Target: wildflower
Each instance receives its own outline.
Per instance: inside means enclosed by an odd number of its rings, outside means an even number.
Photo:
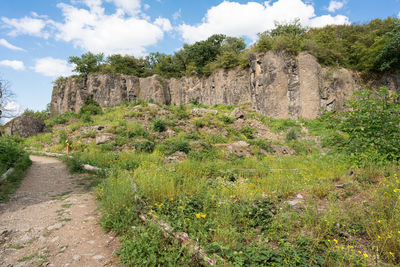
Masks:
[[[332,240],[337,244],[338,244],[338,241],[335,239]]]
[[[381,220],[377,220],[378,223],[381,223]]]
[[[363,253],[363,255],[366,259],[367,258],[370,256],[366,253]]]
[[[182,210],[184,210],[184,207],[182,206],[177,207]]]
[[[394,257],[394,253],[393,252],[389,252],[389,254],[393,257]]]
[[[196,218],[201,219],[199,218],[204,218],[205,219],[206,218],[206,214],[201,213],[197,213],[195,214]]]

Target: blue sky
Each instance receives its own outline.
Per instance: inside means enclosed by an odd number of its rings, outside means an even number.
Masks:
[[[228,1],[206,0],[43,0],[36,1],[28,0],[2,0],[0,4],[0,77],[10,82],[10,88],[16,95],[14,102],[8,106],[23,109],[43,110],[51,98],[52,81],[61,75],[70,75],[72,67],[68,62],[68,57],[90,51],[96,53],[103,52],[107,55],[117,53],[133,55],[139,57],[155,51],[173,53],[185,43],[192,43],[206,38],[215,33],[223,33],[228,35],[244,37],[249,44],[255,40],[257,33],[272,28],[275,21],[290,21],[298,17],[303,25],[311,27],[319,27],[329,24],[364,23],[374,18],[400,17],[400,0],[386,0],[382,1],[370,0],[284,0],[256,1],[234,0]]]

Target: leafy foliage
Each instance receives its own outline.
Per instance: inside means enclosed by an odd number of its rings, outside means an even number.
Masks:
[[[79,114],[81,117],[85,115],[88,116],[93,115],[97,115],[102,113],[102,109],[98,103],[91,97],[89,97],[79,111]]]
[[[9,168],[13,166],[13,165],[24,153],[23,147],[19,144],[15,138],[11,137],[1,137],[0,140],[0,172],[1,174]]]
[[[96,55],[90,52],[81,55],[81,57],[73,56],[69,57],[69,62],[76,65],[73,71],[79,74],[79,75],[86,76],[91,73],[98,72],[100,68],[101,63],[102,63],[104,58],[104,54],[101,53]]]
[[[389,94],[387,87],[382,87],[377,91],[366,89],[356,92],[356,97],[349,102],[350,105],[348,110],[343,112],[341,118],[342,122],[339,126],[341,130],[349,135],[348,140],[344,143],[344,147],[348,152],[359,156],[364,153],[376,153],[381,155],[388,160],[400,160],[400,106],[397,102],[399,95],[395,93]]]
[[[46,110],[40,111],[35,111],[27,109],[24,111],[23,115],[28,116],[35,117],[43,120],[44,121],[48,119],[49,119],[50,115],[50,104],[48,104],[46,108]]]

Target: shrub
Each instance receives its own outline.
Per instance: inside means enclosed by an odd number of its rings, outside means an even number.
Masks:
[[[70,112],[66,112],[66,113],[56,115],[52,117],[47,120],[46,121],[46,125],[51,126],[58,124],[64,124],[68,122],[71,118],[75,118],[77,115],[74,113]]]
[[[292,141],[297,140],[297,131],[293,128],[291,128],[288,133],[287,133],[285,138],[286,142],[288,142]]]
[[[74,158],[64,157],[63,159],[66,164],[68,168],[71,173],[80,173],[84,171],[83,167],[82,169],[82,164],[78,159]]]
[[[246,127],[243,127],[240,131],[240,133],[244,135],[247,139],[254,139],[254,135],[255,129],[250,127],[244,126]]]
[[[152,127],[154,131],[160,132],[164,132],[166,129],[166,122],[159,118],[152,121]]]
[[[79,112],[79,115],[82,116],[83,114],[94,115],[102,114],[102,110],[99,104],[91,97],[90,97],[86,100],[85,105],[82,106]]]
[[[175,152],[180,151],[185,153],[188,154],[190,150],[189,141],[183,138],[173,138],[175,139],[170,139],[166,141],[167,149],[167,154],[172,154]]]
[[[205,122],[200,118],[198,118],[194,120],[193,123],[194,126],[201,128],[205,126]]]
[[[85,113],[80,114],[81,121],[84,123],[92,123],[93,121],[89,112],[85,112]]]
[[[230,116],[222,115],[224,116],[219,116],[218,119],[226,124],[232,124],[235,120],[236,119]]]
[[[343,146],[345,150],[354,155],[360,155],[369,151],[376,151],[388,160],[400,160],[400,106],[397,102],[399,94],[394,93],[389,95],[388,88],[382,86],[377,92],[369,89],[360,90],[353,99],[349,101],[349,109],[341,113],[342,122],[338,127],[350,136],[346,141]]]
[[[154,142],[152,142],[148,140],[144,140],[140,141],[136,141],[134,142],[134,146],[136,150],[136,151],[140,152],[144,152],[151,153],[153,152],[155,146]]]
[[[22,146],[16,142],[14,138],[10,137],[1,137],[0,140],[0,174],[5,171],[9,168],[13,166],[14,164],[24,153]]]

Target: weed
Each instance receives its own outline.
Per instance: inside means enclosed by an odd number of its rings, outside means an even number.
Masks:
[[[164,121],[161,119],[156,119],[152,121],[152,127],[154,131],[159,132],[164,132],[166,129],[166,125],[165,121]]]
[[[287,133],[285,138],[286,142],[295,141],[297,140],[298,136],[297,132],[295,128],[291,128],[288,133]]]

